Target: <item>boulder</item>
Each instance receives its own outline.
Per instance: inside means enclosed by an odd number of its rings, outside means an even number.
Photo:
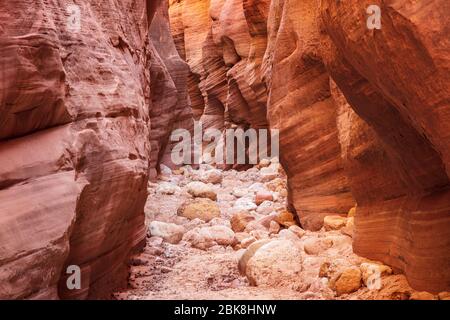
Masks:
[[[347,222],[347,219],[348,218],[337,215],[332,215],[334,216],[326,216],[324,219],[324,227],[326,231],[337,230],[339,230],[346,226]]]
[[[263,191],[258,191],[256,194],[255,198],[255,202],[258,206],[262,204],[263,202],[268,201],[274,201],[274,198],[272,193],[271,192]]]
[[[300,274],[302,270],[302,252],[300,248],[288,240],[274,240],[260,247],[247,262],[246,269],[246,275],[251,285],[257,286],[278,287],[292,286],[295,283],[301,281]]]
[[[152,221],[149,226],[150,235],[154,237],[159,237],[163,239],[163,240],[172,244],[176,244],[180,242],[183,236],[186,231],[184,227],[175,224],[162,222],[158,221]]]
[[[286,210],[285,210],[278,212],[275,221],[281,225],[288,228],[294,225],[296,225],[296,222],[292,213]]]
[[[362,277],[360,269],[355,267],[349,268],[344,270],[343,272],[339,274],[335,280],[330,282],[331,287],[335,290],[338,296],[344,294],[348,294],[356,291],[361,288],[362,281]]]
[[[304,250],[307,254],[312,255],[318,255],[324,251],[332,247],[334,242],[330,239],[324,238],[310,238],[304,241]]]
[[[202,227],[194,229],[188,232],[184,235],[183,240],[189,242],[193,247],[204,250],[218,245],[223,246],[232,246],[236,244],[237,240],[233,231],[229,228],[225,226],[217,225],[216,226],[206,227]]]
[[[266,244],[270,242],[271,240],[266,239],[264,240],[260,240],[256,241],[249,245],[249,247],[244,252],[239,259],[238,264],[238,268],[241,274],[244,275],[246,274],[246,269],[248,261],[250,260],[259,248]]]
[[[234,232],[241,232],[245,230],[247,225],[252,221],[255,220],[255,217],[247,212],[248,211],[241,211],[234,214],[231,219],[231,228],[232,228]]]
[[[219,218],[221,213],[219,208],[216,202],[211,200],[207,198],[196,198],[198,199],[188,200],[181,205],[178,210],[178,215],[187,218],[191,220],[197,219],[197,218],[202,220],[208,222],[215,218]]]

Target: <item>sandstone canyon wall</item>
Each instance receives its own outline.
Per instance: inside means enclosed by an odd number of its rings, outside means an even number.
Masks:
[[[280,158],[289,180],[289,207],[296,212],[303,227],[314,230],[320,229],[325,215],[344,214],[357,203],[354,249],[358,254],[384,262],[405,273],[413,288],[438,292],[450,289],[450,203],[449,40],[450,24],[445,15],[450,9],[448,1],[373,0],[175,0],[77,1],[81,11],[81,32],[71,32],[66,28],[70,13],[60,1],[40,2],[21,0],[0,3],[0,254],[0,298],[101,298],[126,279],[127,259],[145,238],[143,207],[147,196],[147,180],[157,175],[159,164],[171,165],[169,133],[176,128],[192,129],[193,119],[202,121],[205,128],[271,128],[280,130]],[[65,269],[72,264],[82,268],[83,289],[75,294],[65,289]],[[382,29],[368,30],[366,8],[373,3],[382,9]]]
[[[155,172],[157,164],[163,160],[163,150],[167,144],[167,136],[173,126],[188,126],[190,110],[183,86],[187,72],[174,49],[170,57],[166,52],[172,50],[153,36],[149,39],[149,23],[157,11],[151,30],[165,36],[168,42],[167,3],[153,0],[101,1],[77,1],[81,22],[79,31],[72,29],[69,19],[76,12],[69,2],[20,0],[16,1],[2,1],[0,8],[0,175],[0,298],[8,299],[71,298],[105,298],[113,288],[126,283],[128,256],[143,244],[146,233],[143,210],[147,195],[147,184],[149,173]],[[76,265],[81,268],[82,290],[69,291],[66,286],[66,266]],[[173,109],[162,109],[167,104],[157,104],[166,101]]]
[[[326,32],[328,36],[325,40],[323,55],[327,61],[328,70],[339,87],[352,109],[341,98],[338,104],[342,111],[340,120],[344,162],[352,193],[358,204],[354,244],[354,251],[361,255],[382,260],[399,269],[403,270],[412,286],[423,290],[438,291],[450,288],[450,227],[449,150],[450,46],[448,39],[450,23],[445,13],[450,9],[448,1],[413,2],[409,1],[374,1],[382,10],[381,30],[366,30],[365,17],[360,14],[373,2],[366,1],[346,1],[338,5],[333,1],[322,1],[321,14]]]
[[[449,110],[449,43],[447,38],[449,23],[445,16],[449,3],[437,0],[425,4],[406,0],[380,1],[275,0],[270,1],[234,0],[172,0],[170,10],[173,32],[180,55],[185,58],[191,69],[189,94],[195,105],[195,117],[207,119],[211,126],[223,128],[232,123],[249,127],[268,126],[280,130],[280,158],[289,180],[289,205],[298,215],[303,227],[315,230],[321,227],[324,215],[344,214],[357,203],[355,251],[364,256],[384,261],[405,272],[412,285],[419,289],[437,291],[449,288],[450,253],[449,246],[450,235],[448,114]],[[382,30],[369,30],[366,24],[368,7],[374,4],[382,9]]]

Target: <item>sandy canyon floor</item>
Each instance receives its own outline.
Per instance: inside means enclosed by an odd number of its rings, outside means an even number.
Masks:
[[[321,230],[316,232],[305,231],[296,225],[286,208],[286,177],[276,161],[244,171],[220,171],[206,165],[195,171],[189,166],[172,172],[166,168],[156,183],[149,183],[149,197],[146,206],[146,217],[149,228],[146,248],[142,253],[132,259],[128,290],[113,294],[114,299],[144,300],[149,299],[232,299],[236,300],[259,299],[267,300],[288,299],[308,300],[335,299],[428,299],[439,298],[430,294],[417,292],[410,288],[404,276],[400,274],[394,274],[389,267],[357,256],[352,251],[352,217],[331,218]],[[374,277],[373,266],[379,273]]]

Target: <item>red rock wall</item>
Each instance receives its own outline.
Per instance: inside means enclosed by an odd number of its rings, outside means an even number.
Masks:
[[[403,0],[389,1],[347,1],[343,2],[311,0],[302,1],[286,0],[259,1],[217,0],[184,0],[171,2],[170,12],[178,50],[191,67],[190,96],[192,101],[201,101],[199,91],[204,99],[195,106],[196,118],[207,119],[210,126],[225,127],[229,124],[249,126],[269,125],[280,130],[281,161],[289,177],[289,201],[306,229],[319,229],[326,214],[346,214],[350,207],[358,204],[354,247],[357,253],[370,258],[381,260],[405,272],[412,285],[419,289],[437,291],[449,288],[449,197],[448,191],[449,165],[448,90],[449,46],[446,36],[449,30],[446,13],[450,4],[441,0],[422,3]],[[382,30],[369,30],[366,26],[367,6],[378,4],[382,11]]]
[[[341,98],[339,104],[347,116],[341,117],[341,139],[346,170],[353,194],[358,203],[354,247],[356,253],[375,259],[381,260],[405,272],[411,285],[419,290],[442,291],[450,288],[450,226],[449,155],[450,150],[449,129],[449,55],[450,47],[447,37],[450,26],[446,13],[450,8],[448,1],[435,1],[411,3],[407,1],[374,1],[380,6],[382,14],[382,30],[367,30],[365,11],[372,1],[354,1],[342,2],[338,7],[334,1],[323,1],[321,11],[324,25],[329,36],[327,48],[324,52],[330,72],[354,111]]]
[[[21,0],[1,2],[0,10],[0,115],[0,298],[8,299],[71,298],[94,298],[107,297],[112,288],[126,284],[128,256],[141,246],[146,235],[143,210],[146,199],[150,157],[150,141],[161,119],[155,121],[156,127],[150,127],[150,117],[158,114],[157,106],[152,105],[150,101],[174,100],[177,107],[171,121],[175,127],[187,102],[179,103],[183,92],[163,92],[159,99],[154,97],[162,78],[153,78],[152,67],[161,47],[150,43],[148,36],[149,21],[153,16],[160,1],[76,1],[81,10],[81,29],[79,33],[67,30],[67,20],[70,14],[63,3]],[[68,265],[81,266],[82,290],[67,291],[65,272]],[[176,72],[177,67],[160,71],[164,73]],[[159,144],[163,146],[167,144],[161,134]],[[175,88],[179,83],[177,77],[172,77]],[[152,166],[163,158],[158,156],[152,162]]]
[[[320,229],[325,216],[333,214],[346,214],[354,203],[343,168],[336,121],[337,109],[330,92],[329,76],[320,54],[321,46],[318,13],[318,0],[298,1],[272,1],[269,25],[272,26],[269,49],[266,55],[266,64],[271,66],[266,75],[270,88],[268,107],[268,119],[271,128],[278,128],[280,132],[280,159],[287,173],[291,204],[298,214],[303,227],[314,230]]]

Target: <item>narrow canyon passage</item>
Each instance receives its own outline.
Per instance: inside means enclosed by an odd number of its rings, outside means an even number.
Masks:
[[[406,299],[419,294],[411,289],[403,275],[394,275],[389,267],[357,256],[352,252],[353,208],[348,218],[337,216],[327,217],[324,228],[318,231],[306,231],[299,227],[292,214],[286,208],[286,176],[275,158],[272,164],[268,159],[259,165],[246,171],[220,171],[208,165],[201,165],[200,169],[194,170],[189,165],[173,171],[166,167],[157,182],[148,184],[149,197],[145,209],[148,232],[145,250],[132,258],[128,289],[114,294],[115,299],[147,300],[168,299],[274,300],[283,299],[313,300],[324,299]],[[374,270],[380,270],[379,279]]]
[[[0,299],[275,299],[450,299],[450,25],[448,0],[155,0],[49,1],[17,0],[0,3]]]

